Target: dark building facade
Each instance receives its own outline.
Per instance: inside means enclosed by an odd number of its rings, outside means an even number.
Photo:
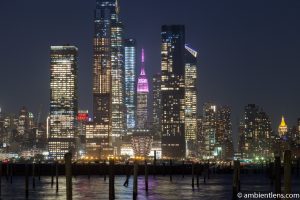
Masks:
[[[161,136],[161,106],[162,108],[161,101],[161,74],[155,74],[152,79],[152,87],[153,105],[153,118],[152,122],[153,124],[152,129],[155,136],[160,138]]]
[[[181,158],[185,157],[185,145],[184,108],[184,97],[185,93],[184,88],[184,74],[185,66],[184,62],[185,60],[184,56],[185,50],[185,27],[182,25],[163,25],[161,31],[161,38],[162,42],[161,47],[161,84],[162,124],[162,157]]]

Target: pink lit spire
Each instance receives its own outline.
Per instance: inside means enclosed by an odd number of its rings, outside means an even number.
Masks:
[[[145,62],[144,49],[142,49],[141,61],[142,61],[141,71],[140,75],[138,79],[137,90],[138,93],[147,93],[149,92],[148,81],[145,70]]]

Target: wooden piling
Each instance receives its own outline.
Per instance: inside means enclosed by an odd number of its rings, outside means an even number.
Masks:
[[[41,161],[39,161],[38,164],[38,179],[40,182],[41,178]]]
[[[7,183],[9,180],[9,163],[7,163],[6,166],[5,175]]]
[[[32,165],[32,186],[34,190],[35,188],[35,162],[33,162]]]
[[[145,189],[147,193],[148,191],[148,167],[147,160],[145,160]]]
[[[111,159],[109,161],[109,200],[111,200],[115,199],[115,193],[114,178],[114,161],[115,160]]]
[[[26,162],[25,167],[25,198],[28,199],[29,195],[29,186],[28,188],[29,184],[29,180],[28,176],[29,176],[28,164]]]
[[[207,179],[210,179],[210,161],[208,159],[207,166]]]
[[[173,171],[172,173],[173,167],[173,163],[171,158],[169,161],[169,166],[170,166],[169,170],[170,176],[170,182],[172,182],[172,175]]]
[[[51,187],[53,187],[54,183],[54,167],[55,167],[54,163],[52,163],[51,168]]]
[[[275,171],[274,169],[275,175],[275,193],[280,194],[281,192],[281,163],[280,156],[275,156]]]
[[[0,161],[0,198],[2,194],[2,169],[3,171],[2,165],[2,161]]]
[[[13,164],[10,164],[10,184],[12,184],[13,180]]]
[[[185,174],[185,161],[182,161],[182,171],[181,169],[182,173],[182,178],[184,178]]]
[[[90,180],[90,176],[91,164],[92,163],[88,162],[88,169],[87,167],[88,171],[87,169],[88,176],[88,180]]]
[[[65,168],[66,184],[66,199],[68,200],[72,200],[72,155],[69,151],[69,153],[66,153],[64,157],[65,161]]]
[[[237,161],[234,161],[234,165],[233,178],[233,184],[232,186],[233,190],[233,194],[232,199],[237,199],[237,195],[240,190],[239,185],[240,185],[239,182],[240,165],[240,161],[239,160],[235,160]]]
[[[296,167],[296,172],[298,178],[299,175],[299,165],[300,167],[299,162],[299,157],[296,162],[297,162]]]
[[[194,161],[192,164],[192,187],[194,190],[194,170],[195,172],[194,167]]]
[[[166,170],[166,165],[164,161],[163,163],[163,176],[165,176]]]
[[[133,187],[133,199],[137,199],[136,198],[138,194],[138,163],[135,159],[134,166],[134,172]]]
[[[284,193],[287,194],[291,194],[291,151],[289,150],[285,150],[284,155]]]
[[[59,188],[59,184],[58,180],[59,176],[59,166],[58,161],[55,162],[55,166],[56,180],[56,193],[58,193]]]
[[[199,174],[200,168],[200,166],[198,162],[196,165],[196,180],[197,188],[199,188],[199,176],[200,172]]]
[[[130,175],[131,174],[131,170],[129,164],[128,160],[127,162],[126,160],[125,169],[126,179],[123,185],[124,187],[128,187]]]
[[[156,150],[154,150],[154,154],[153,167],[153,176],[157,175],[156,174]]]
[[[104,181],[106,181],[107,167],[106,161],[104,161],[104,166],[103,167],[104,171],[103,169],[104,173]]]

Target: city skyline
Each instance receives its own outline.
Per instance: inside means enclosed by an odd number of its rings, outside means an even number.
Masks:
[[[138,52],[142,46],[149,52],[148,61],[150,67],[148,79],[155,73],[159,72],[160,64],[159,50],[160,26],[166,23],[185,24],[187,29],[188,39],[187,43],[192,45],[199,53],[198,78],[199,94],[198,108],[200,111],[204,102],[209,101],[228,105],[233,108],[233,132],[237,132],[237,124],[242,115],[244,106],[250,103],[254,103],[263,107],[270,116],[274,131],[284,114],[288,126],[295,124],[300,112],[297,103],[300,97],[296,94],[299,87],[296,76],[298,71],[296,67],[300,62],[296,55],[300,41],[293,36],[300,32],[297,25],[293,28],[289,27],[293,31],[282,31],[268,38],[275,26],[275,21],[271,18],[279,10],[283,12],[296,10],[300,3],[295,3],[295,9],[291,6],[279,8],[277,1],[273,2],[273,7],[269,7],[269,12],[264,13],[261,9],[268,8],[268,4],[262,4],[262,8],[255,7],[256,15],[245,8],[245,4],[240,3],[235,5],[247,10],[248,16],[235,11],[254,27],[252,35],[239,36],[252,39],[261,33],[262,37],[258,37],[258,41],[262,42],[260,46],[254,47],[239,37],[233,44],[226,40],[236,35],[234,27],[229,28],[221,33],[207,37],[209,31],[205,31],[205,26],[193,26],[187,19],[193,21],[190,14],[184,12],[181,19],[174,17],[174,12],[167,16],[160,13],[161,21],[155,20],[147,26],[154,29],[151,33],[155,32],[151,37],[159,39],[154,42],[149,43],[143,34],[129,34],[130,30],[137,23],[132,23],[132,15],[127,19],[122,16],[128,15],[129,6],[135,3],[137,7],[142,5],[135,1],[126,3],[121,0],[121,17],[126,27],[126,36],[137,38]],[[79,47],[79,109],[88,109],[92,113],[92,93],[84,88],[90,88],[92,80],[90,72],[92,68],[91,37],[84,37],[84,40],[69,32],[68,28],[70,24],[71,30],[76,31],[75,26],[63,19],[57,25],[63,31],[55,36],[43,36],[25,27],[24,33],[32,33],[32,36],[25,37],[34,44],[31,51],[20,54],[18,48],[11,52],[7,47],[13,47],[20,43],[15,37],[11,37],[13,42],[9,46],[5,40],[7,34],[13,34],[9,25],[12,21],[18,23],[15,18],[9,20],[10,14],[3,10],[15,5],[17,15],[35,19],[35,11],[28,16],[24,13],[17,11],[23,6],[28,7],[24,2],[17,6],[13,3],[4,2],[0,13],[1,19],[8,19],[8,22],[3,22],[3,31],[0,35],[2,46],[0,64],[4,74],[8,74],[1,79],[1,103],[2,111],[16,113],[19,108],[24,105],[34,112],[38,110],[41,103],[43,107],[43,118],[45,118],[48,106],[48,85],[49,46],[69,43]],[[87,7],[83,7],[84,11],[84,23],[80,21],[78,25],[87,24],[89,34],[93,34],[92,18],[95,1],[87,2]],[[58,13],[63,14],[62,9],[68,3],[62,3],[62,8],[53,8],[56,2],[53,2],[43,16],[51,27],[55,27],[55,20],[49,19],[51,15],[50,8],[57,9]],[[202,2],[191,1],[191,5],[183,5],[185,9],[203,5],[212,9],[211,4]],[[240,58],[236,43],[240,40],[250,46],[247,48],[243,47],[244,54]],[[289,16],[284,16],[280,25],[284,28],[284,22],[300,15],[291,11]],[[224,14],[225,10],[230,4],[219,3],[218,11]],[[288,55],[284,51],[287,47],[283,44],[286,39],[295,51],[290,50]],[[13,60],[10,56],[15,55],[22,56],[28,55],[22,62]],[[37,19],[28,24],[34,30],[35,23],[43,27]],[[240,24],[236,27],[242,33],[250,27],[244,27]],[[179,8],[177,2],[172,2],[173,8],[167,8],[173,11]],[[14,74],[17,78],[12,78],[9,74],[16,69],[21,75]],[[84,6],[75,0],[74,9],[80,10],[77,6]],[[22,41],[21,49],[29,46],[27,41]],[[144,6],[136,10],[135,14],[145,11]],[[222,43],[205,44],[214,39]],[[218,57],[225,63],[220,65],[214,57]],[[217,53],[222,50],[230,49],[227,53],[223,50],[224,56]],[[264,23],[272,27],[264,30]],[[230,55],[227,62],[223,61],[226,55]],[[235,19],[232,15],[232,22],[243,22]],[[250,60],[251,57],[260,58],[256,61]],[[265,62],[267,69],[260,69]],[[166,0],[162,3],[166,5],[171,2]],[[43,5],[33,1],[37,7]],[[259,67],[249,67],[250,63]],[[26,85],[33,90],[24,89]],[[260,16],[263,22],[257,22]],[[47,45],[42,41],[46,37]],[[223,28],[213,23],[218,29]],[[209,20],[214,17],[208,14]],[[235,67],[227,67],[233,63]],[[35,92],[42,95],[38,96],[34,95]],[[200,25],[203,21],[198,18]],[[257,52],[250,52],[251,48]],[[89,44],[82,46],[83,42]],[[250,17],[255,17],[251,22]],[[230,71],[232,76],[227,76]],[[268,78],[271,73],[273,78]],[[293,37],[293,45],[290,44]],[[245,66],[239,68],[245,62]],[[224,6],[224,10],[219,7]],[[220,20],[216,14],[216,19]],[[38,40],[40,43],[33,42]],[[246,61],[242,62],[243,57]],[[157,5],[153,3],[152,7]],[[198,21],[194,21],[195,25]],[[291,38],[287,38],[290,34]],[[38,73],[39,77],[35,77]]]

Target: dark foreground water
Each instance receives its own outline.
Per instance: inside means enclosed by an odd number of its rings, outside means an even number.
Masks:
[[[161,200],[192,199],[210,200],[212,199],[216,200],[220,199],[224,200],[232,198],[232,175],[228,174],[219,175],[212,175],[210,179],[204,184],[201,178],[199,190],[195,185],[194,191],[191,186],[191,176],[185,176],[185,179],[180,176],[173,176],[173,182],[170,182],[168,176],[158,176],[155,178],[149,175],[149,189],[148,193],[145,192],[144,181],[144,176],[139,176],[138,199],[142,200],[146,199]],[[108,176],[106,181],[104,181],[103,176],[91,176],[89,181],[87,176],[79,176],[73,179],[73,199],[81,200],[108,199]],[[65,177],[61,176],[59,179],[59,190],[57,194],[56,191],[55,182],[53,187],[51,187],[51,177],[41,177],[40,182],[36,177],[36,187],[34,191],[32,188],[32,179],[30,176],[29,191],[29,199],[40,200],[59,200],[66,199],[65,184]],[[269,192],[273,191],[273,186],[270,185],[270,181],[265,175],[261,174],[253,175],[255,174],[241,174],[241,186],[242,192]],[[25,180],[22,176],[13,178],[13,183],[7,182],[5,178],[2,178],[2,191],[1,200],[12,200],[25,199]],[[125,176],[115,176],[115,191],[116,199],[132,199],[132,183],[133,177],[130,178],[129,187],[124,187]],[[294,177],[292,187],[292,193],[300,193],[300,183],[299,178]]]

